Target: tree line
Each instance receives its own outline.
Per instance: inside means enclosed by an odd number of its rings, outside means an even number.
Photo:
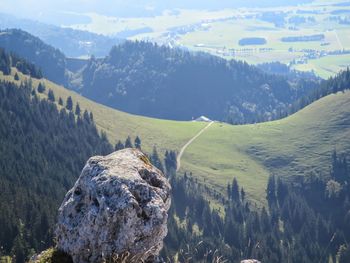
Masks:
[[[314,177],[300,178],[296,181],[288,182],[279,177],[271,175],[266,186],[266,206],[258,209],[252,205],[246,197],[245,191],[235,178],[227,186],[226,195],[210,193],[211,189],[203,186],[192,176],[186,173],[182,176],[178,177],[171,175],[170,179],[173,191],[172,204],[168,224],[169,233],[165,240],[165,245],[162,255],[169,262],[173,262],[175,254],[181,262],[213,262],[219,260],[230,262],[238,262],[243,259],[254,258],[264,262],[293,262],[297,263],[308,262],[336,262],[343,263],[350,262],[350,183],[350,174],[346,156],[334,153],[332,157],[331,169],[328,178]],[[214,195],[225,210],[216,209],[212,205]]]
[[[57,210],[62,199],[77,178],[87,159],[94,155],[103,155],[111,152],[113,148],[108,141],[106,136],[98,132],[91,116],[87,111],[80,115],[64,108],[59,110],[51,100],[39,99],[36,93],[37,88],[28,81],[23,83],[18,86],[13,83],[0,82],[0,212],[0,255],[13,255],[15,262],[24,262],[31,255],[46,248],[52,244],[53,227],[56,221]]]
[[[37,68],[34,64],[30,63],[14,54],[13,53],[9,54],[2,48],[0,48],[0,71],[2,71],[4,75],[10,75],[11,73],[11,67],[15,67],[18,71],[26,75],[30,75],[31,77],[40,79],[42,76],[41,70]],[[19,80],[18,74],[15,80]]]

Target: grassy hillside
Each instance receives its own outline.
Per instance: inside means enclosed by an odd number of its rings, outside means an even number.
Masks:
[[[340,152],[350,152],[350,92],[334,94],[330,95],[312,104],[295,114],[281,120],[259,124],[234,126],[216,123],[188,148],[184,156],[183,169],[197,171],[197,175],[218,186],[224,186],[233,176],[237,177],[239,182],[248,190],[249,195],[255,199],[264,194],[264,189],[269,172],[283,176],[301,176],[308,175],[314,172],[319,172],[326,174],[329,170],[331,152],[336,148]]]
[[[78,101],[83,113],[85,109],[92,112],[96,123],[99,129],[106,132],[112,144],[115,144],[119,139],[123,141],[129,134],[133,139],[138,135],[142,140],[142,144],[145,151],[150,152],[155,145],[162,153],[167,149],[180,150],[181,147],[206,125],[204,123],[192,122],[180,122],[155,119],[128,114],[102,105],[85,98],[76,93],[45,79],[40,80],[36,79],[32,79],[33,85],[36,86],[41,82],[45,84],[46,88],[45,93],[39,95],[46,98],[49,89],[53,89],[56,99],[56,104],[60,96],[65,103],[68,96],[72,96],[74,107]],[[21,80],[29,78],[13,68],[12,76],[3,76],[0,71],[0,79],[5,79],[9,81],[14,81],[13,77],[16,71]]]
[[[282,176],[303,176],[318,171],[327,173],[330,162],[330,154],[335,147],[340,152],[350,152],[350,92],[346,92],[328,96],[310,105],[297,113],[282,120],[259,124],[234,126],[222,123],[215,123],[209,128],[187,148],[183,156],[182,165],[180,172],[190,171],[202,181],[223,192],[225,191],[227,183],[235,176],[251,198],[259,203],[261,196],[265,195],[265,186],[270,172]],[[83,110],[87,109],[93,112],[98,128],[106,132],[113,144],[119,139],[124,140],[129,134],[133,137],[140,135],[145,150],[150,152],[154,144],[162,153],[166,149],[173,149],[179,151],[181,147],[204,127],[205,123],[168,121],[148,118],[127,114],[98,104],[62,87],[45,80],[46,94],[50,88],[54,91],[56,98],[61,97],[65,100],[68,96],[72,96],[74,103],[78,102]],[[33,83],[37,85],[40,81],[33,79]],[[12,76],[4,77],[0,77],[12,80]],[[21,79],[26,78],[19,73]]]

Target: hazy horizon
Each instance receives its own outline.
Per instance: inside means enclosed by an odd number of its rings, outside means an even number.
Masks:
[[[287,0],[252,0],[248,1],[240,0],[233,1],[225,0],[218,2],[213,0],[199,1],[200,0],[188,1],[183,0],[177,1],[168,0],[164,1],[157,0],[149,1],[142,0],[140,1],[126,1],[117,0],[112,2],[105,0],[78,0],[70,1],[66,0],[58,1],[52,1],[16,0],[10,1],[0,1],[0,12],[8,14],[15,15],[19,18],[24,18],[33,19],[42,22],[58,25],[67,25],[86,22],[88,17],[83,14],[90,13],[96,13],[101,15],[119,17],[147,17],[161,14],[164,10],[181,9],[194,9],[217,10],[226,8],[249,7],[265,7],[272,6],[295,5],[303,3],[309,3],[313,0],[299,0],[295,1]]]

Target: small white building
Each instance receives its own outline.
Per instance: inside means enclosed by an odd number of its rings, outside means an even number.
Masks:
[[[260,263],[262,262],[254,259],[245,259],[247,260],[242,260],[241,263]]]
[[[202,116],[198,117],[199,118],[193,120],[193,121],[200,122],[209,122],[213,121],[211,120],[205,116]]]

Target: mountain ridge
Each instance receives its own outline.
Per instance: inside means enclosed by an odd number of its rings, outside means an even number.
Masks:
[[[134,42],[128,41],[118,46],[113,47],[108,56],[104,58],[92,58],[86,61],[77,61],[68,60],[63,53],[46,44],[37,38],[21,30],[6,30],[0,36],[0,45],[10,51],[18,54],[41,68],[45,77],[57,83],[73,89],[87,97],[101,103],[126,112],[158,118],[178,120],[190,120],[204,114],[211,119],[233,123],[247,123],[275,119],[304,94],[311,92],[318,86],[318,79],[312,79],[302,80],[297,77],[289,78],[285,76],[266,73],[256,67],[243,62],[233,60],[229,61],[204,53],[194,53],[175,48],[171,48],[147,42]],[[13,41],[17,45],[10,45]]]

